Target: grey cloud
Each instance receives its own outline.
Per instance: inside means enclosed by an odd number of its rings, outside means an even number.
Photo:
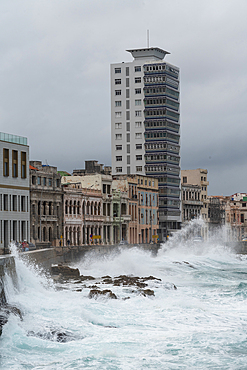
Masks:
[[[109,63],[131,60],[131,56],[124,51],[129,48],[146,46],[146,30],[150,29],[150,45],[162,47],[172,53],[165,59],[181,68],[181,140],[183,168],[207,168],[209,172],[210,192],[216,194],[244,191],[247,176],[244,169],[246,155],[245,142],[247,131],[245,121],[246,113],[247,59],[246,36],[247,27],[245,17],[247,9],[247,3],[243,0],[236,2],[223,0],[202,2],[195,0],[134,0],[105,0],[72,0],[14,1],[2,0],[0,7],[0,51],[1,55],[0,72],[1,77],[0,92],[0,130],[29,137],[31,158],[46,161],[68,171],[83,167],[85,159],[98,159],[101,163],[110,164],[110,100]]]

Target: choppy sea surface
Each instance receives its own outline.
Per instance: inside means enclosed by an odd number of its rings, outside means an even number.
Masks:
[[[0,370],[17,369],[93,369],[106,370],[173,369],[247,369],[247,256],[235,254],[220,241],[196,243],[191,239],[186,242],[170,241],[164,245],[156,256],[137,248],[106,256],[90,255],[72,267],[78,267],[82,275],[92,276],[96,280],[71,280],[67,282],[54,282],[36,269],[23,263],[17,256],[16,261],[18,280],[18,288],[14,286],[11,279],[7,277],[5,283],[8,302],[20,308],[23,314],[23,322],[16,315],[11,315],[0,338]],[[101,277],[106,276],[113,278],[122,275],[134,276],[140,278],[152,276],[157,279],[146,280],[146,289],[153,291],[154,295],[144,295],[139,286],[106,284]],[[89,292],[94,286],[101,290],[110,289],[118,299],[112,299],[107,296],[89,297]],[[61,333],[66,336],[66,340],[59,340]]]

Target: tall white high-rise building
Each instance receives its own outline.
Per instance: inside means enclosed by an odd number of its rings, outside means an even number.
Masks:
[[[172,231],[180,228],[181,221],[180,196],[180,127],[179,68],[164,61],[165,56],[170,53],[159,48],[148,48],[128,50],[134,58],[132,62],[111,64],[111,138],[112,160],[112,174],[139,174],[157,177],[159,181],[159,200],[160,237],[163,241]]]

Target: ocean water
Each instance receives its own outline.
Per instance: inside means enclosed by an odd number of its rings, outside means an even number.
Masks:
[[[180,369],[247,369],[247,256],[237,254],[225,247],[220,237],[215,237],[206,243],[195,242],[186,235],[179,236],[164,245],[156,256],[136,248],[103,257],[91,254],[71,267],[78,267],[82,275],[93,276],[94,280],[75,280],[55,283],[36,268],[26,265],[16,256],[18,287],[14,286],[10,278],[5,278],[6,293],[9,303],[19,307],[23,313],[23,320],[11,314],[0,338],[0,369],[6,370],[13,369],[89,369],[98,370]],[[145,278],[151,276],[156,279],[142,280],[148,285],[143,289],[135,285],[115,285],[101,278],[107,275],[112,278],[125,275]],[[101,290],[110,289],[118,299],[112,299],[106,295],[89,299],[89,291],[96,288]],[[145,289],[151,289],[155,295],[143,295]]]

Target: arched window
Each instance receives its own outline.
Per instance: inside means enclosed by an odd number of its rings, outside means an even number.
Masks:
[[[46,234],[46,227],[44,227],[43,230],[43,241],[45,242],[47,237]]]
[[[52,202],[49,202],[49,215],[52,215]]]

